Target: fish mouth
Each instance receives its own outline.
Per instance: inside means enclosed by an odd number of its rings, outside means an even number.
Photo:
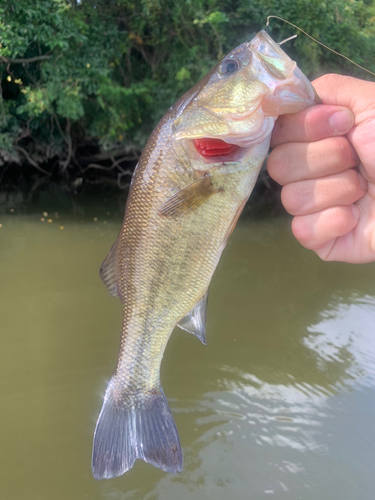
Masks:
[[[235,162],[243,161],[244,157],[248,156],[253,147],[267,139],[271,132],[275,121],[275,117],[268,116],[264,116],[261,107],[256,115],[252,114],[247,116],[241,120],[228,117],[227,133],[218,136],[208,135],[191,134],[193,137],[179,137],[176,139],[181,141],[183,147],[190,158],[204,164]]]
[[[226,159],[233,156],[233,154],[241,147],[236,144],[232,144],[228,143],[221,139],[209,138],[198,138],[193,140],[196,151],[205,159],[222,158]]]
[[[191,137],[181,138],[185,149],[192,158],[199,159],[206,164],[225,162],[234,162],[241,161],[255,145],[259,144],[265,140],[270,136],[276,117],[269,116],[265,116],[261,106],[256,111],[240,119],[231,117],[227,117],[225,124],[228,133],[215,135],[203,135],[195,134]]]
[[[242,161],[244,156],[246,155],[249,148],[248,144],[243,144],[239,145],[238,143],[227,142],[222,139],[203,137],[201,138],[197,138],[190,141],[190,151],[194,151],[194,155],[196,159],[200,158],[203,162],[203,164],[209,165],[213,164],[235,162]]]

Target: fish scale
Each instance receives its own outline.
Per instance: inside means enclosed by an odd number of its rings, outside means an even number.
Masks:
[[[314,103],[314,89],[297,67],[266,33],[260,32],[251,42],[243,44],[233,51],[173,106],[161,120],[148,141],[133,176],[121,232],[101,268],[101,278],[114,296],[118,296],[123,304],[123,312],[120,347],[116,368],[107,389],[95,432],[92,468],[94,476],[99,479],[118,476],[130,469],[138,457],[168,472],[181,472],[183,459],[177,430],[160,383],[160,366],[167,342],[176,325],[194,334],[205,344],[205,324],[208,287],[225,245],[252,190],[268,150],[273,123],[281,112],[296,112]],[[210,144],[210,139],[219,139],[229,144],[208,158],[196,144]]]

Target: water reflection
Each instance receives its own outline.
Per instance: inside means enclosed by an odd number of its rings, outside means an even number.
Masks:
[[[375,318],[375,297],[366,293],[362,296],[347,286],[339,296],[338,289],[343,285],[335,269],[326,276],[324,291],[325,300],[317,296],[314,282],[319,283],[315,269],[306,280],[311,285],[308,293],[304,287],[304,277],[296,290],[286,290],[279,304],[285,306],[282,313],[271,313],[269,320],[261,317],[251,307],[251,321],[246,322],[246,309],[240,314],[237,301],[243,302],[238,294],[214,312],[218,315],[213,342],[223,342],[218,358],[223,354],[233,362],[209,367],[215,374],[216,390],[205,392],[196,403],[190,403],[198,436],[185,451],[189,465],[180,478],[163,477],[148,498],[163,498],[172,492],[179,498],[264,498],[272,494],[277,498],[372,498],[371,464],[375,464],[375,454],[371,443],[375,435],[371,422],[375,415],[374,404],[375,400],[374,383],[375,349],[372,326]],[[283,336],[276,327],[278,314],[293,317],[294,327],[286,323],[291,332]],[[233,326],[226,325],[226,316],[219,312],[226,309],[237,312],[235,336],[228,337],[228,330],[233,332]],[[248,268],[246,273],[261,292],[263,287],[258,273]],[[288,272],[304,269],[295,254]],[[354,290],[363,279],[359,272],[354,280],[346,276]],[[222,281],[235,277],[235,281],[243,280],[241,272],[224,275]],[[264,325],[259,336],[253,335],[251,330],[258,322]],[[274,277],[265,274],[261,276],[267,287]],[[310,302],[308,311],[301,307],[304,297]],[[357,387],[372,389],[364,394]],[[239,265],[233,259],[228,267]],[[239,250],[235,241],[231,251]],[[372,284],[364,289],[375,291]],[[268,330],[264,323],[273,325]],[[316,268],[324,264],[316,262]],[[237,241],[244,238],[240,233]],[[250,293],[244,290],[245,298]]]
[[[330,366],[337,364],[344,369],[345,373],[340,383],[347,385],[354,384],[373,388],[375,384],[375,337],[374,333],[375,313],[375,297],[368,295],[361,296],[357,293],[353,293],[349,300],[339,296],[334,296],[327,308],[320,313],[321,319],[317,324],[307,327],[308,334],[304,340],[304,344],[316,354],[317,369],[324,371],[330,370]]]
[[[269,496],[287,500],[326,498],[334,500],[373,500],[373,480],[375,428],[375,348],[374,343],[375,297],[374,266],[353,266],[323,263],[293,241],[283,220],[243,221],[233,234],[211,286],[207,331],[208,347],[203,347],[195,337],[177,329],[168,345],[162,368],[162,382],[176,420],[186,460],[182,474],[173,477],[140,462],[122,478],[96,483],[89,472],[92,434],[103,391],[114,365],[118,346],[121,308],[98,281],[98,268],[117,233],[121,219],[105,218],[108,207],[95,207],[88,220],[61,212],[59,222],[65,229],[40,223],[40,215],[2,215],[0,239],[0,315],[2,322],[2,347],[0,355],[3,410],[0,420],[0,436],[3,452],[0,456],[1,489],[7,500],[26,498],[42,500],[76,498],[131,500],[263,499]],[[56,208],[42,206],[49,212]]]

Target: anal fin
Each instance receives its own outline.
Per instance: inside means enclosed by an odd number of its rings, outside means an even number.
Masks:
[[[205,332],[206,317],[208,297],[208,289],[203,296],[195,305],[191,311],[183,318],[177,323],[177,326],[193,334],[205,345],[207,344]]]
[[[102,264],[100,268],[100,272],[99,274],[102,281],[112,295],[117,298],[120,298],[118,290],[118,282],[116,272],[116,258],[117,238],[109,252]]]

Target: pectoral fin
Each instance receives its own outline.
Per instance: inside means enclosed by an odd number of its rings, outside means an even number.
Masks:
[[[116,256],[117,238],[116,240],[102,264],[100,268],[100,277],[102,281],[112,295],[117,298],[120,298],[118,291],[118,286],[116,272]]]
[[[159,215],[163,216],[182,215],[193,209],[197,208],[201,205],[214,194],[222,191],[213,187],[211,181],[210,175],[208,174],[179,191],[169,198],[159,210]]]
[[[203,297],[198,301],[190,312],[183,318],[177,323],[177,326],[193,334],[205,345],[207,344],[206,340],[205,331],[206,316],[208,297],[208,289]]]

